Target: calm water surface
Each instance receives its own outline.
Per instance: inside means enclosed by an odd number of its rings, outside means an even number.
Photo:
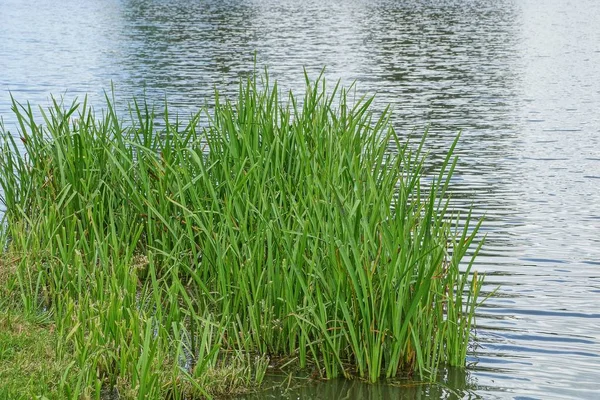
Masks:
[[[91,0],[39,1],[0,0],[0,114],[10,128],[10,93],[21,100],[47,106],[50,93],[72,99],[87,93],[96,104],[101,105],[102,91],[114,83],[118,98],[124,102],[141,93],[159,104],[167,96],[171,104],[184,115],[208,102],[213,86],[234,94],[238,79],[252,71],[255,53],[258,67],[266,66],[284,89],[302,88],[304,66],[313,78],[324,65],[329,80],[356,81],[359,93],[378,93],[377,108],[393,103],[395,124],[402,136],[430,127],[431,166],[435,166],[458,130],[464,131],[458,151],[461,157],[452,191],[456,209],[467,209],[472,203],[479,215],[486,215],[487,244],[476,268],[487,274],[485,292],[501,289],[479,310],[477,324],[478,346],[470,353],[468,371],[445,371],[438,385],[367,386],[354,382],[337,381],[264,394],[258,398],[345,399],[433,398],[536,399],[600,399],[600,2],[596,0],[429,0],[375,0],[211,1]]]

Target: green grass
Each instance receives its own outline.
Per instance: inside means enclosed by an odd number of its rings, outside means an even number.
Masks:
[[[20,129],[14,135],[0,128],[0,177],[5,211],[0,259],[12,269],[3,297],[23,315],[39,315],[42,310],[52,317],[55,360],[72,360],[59,388],[62,398],[94,398],[116,389],[122,398],[187,398],[220,396],[259,387],[270,362],[308,369],[321,378],[356,377],[372,382],[406,373],[433,378],[440,365],[464,366],[481,280],[470,268],[480,247],[473,244],[479,225],[466,216],[459,229],[458,216],[448,210],[447,189],[457,160],[452,156],[455,141],[433,183],[423,186],[423,143],[400,143],[386,112],[375,118],[371,111],[372,97],[352,101],[347,91],[337,86],[328,92],[322,79],[307,83],[305,97],[283,96],[267,77],[250,79],[241,84],[237,100],[225,100],[215,91],[214,108],[200,112],[185,123],[169,115],[165,106],[161,123],[148,105],[135,103],[127,120],[119,119],[111,99],[98,115],[85,102],[65,107],[57,102],[36,121],[32,106],[15,102],[13,107]]]
[[[47,321],[37,321],[33,318],[25,319],[21,315],[2,310],[0,314],[0,399],[22,399],[26,400],[35,398],[42,393],[49,399],[60,399],[60,386],[63,373],[69,366],[69,359],[57,359],[54,351],[58,339],[54,332],[52,324]]]

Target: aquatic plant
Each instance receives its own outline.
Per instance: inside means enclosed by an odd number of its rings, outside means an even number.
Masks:
[[[134,103],[126,123],[117,116],[114,100],[107,97],[106,108],[98,115],[85,102],[66,106],[57,101],[37,121],[32,106],[14,101],[13,109],[20,128],[17,135],[1,129],[0,183],[5,210],[1,258],[14,264],[13,286],[17,292],[21,309],[28,314],[50,313],[59,339],[56,354],[73,360],[64,375],[61,390],[69,399],[85,394],[97,396],[117,388],[125,398],[182,398],[234,393],[260,384],[270,362],[308,368],[321,378],[359,377],[370,382],[404,373],[433,378],[440,365],[464,366],[481,279],[471,268],[479,247],[471,248],[480,225],[467,216],[459,227],[457,216],[449,210],[446,192],[457,160],[452,155],[456,140],[434,179],[425,186],[423,143],[401,143],[389,120],[388,109],[376,118],[371,111],[372,97],[353,100],[348,91],[336,85],[329,94],[322,78],[306,84],[306,94],[300,99],[290,93],[284,98],[266,76],[241,82],[237,99],[231,102],[215,92],[214,107],[199,112],[184,123],[170,115],[167,105],[162,111],[162,122],[147,104]]]

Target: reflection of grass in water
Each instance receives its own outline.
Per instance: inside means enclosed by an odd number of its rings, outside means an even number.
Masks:
[[[443,373],[438,374],[435,382],[418,380],[406,378],[402,379],[398,378],[382,381],[375,384],[369,384],[359,380],[336,379],[327,381],[318,381],[303,379],[296,376],[268,376],[263,383],[264,390],[259,393],[242,396],[239,400],[254,400],[277,399],[285,400],[298,399],[366,399],[373,400],[430,398],[435,399],[448,399],[479,398],[474,392],[475,387],[469,381],[467,373],[463,368],[444,368]]]
[[[27,157],[21,155],[12,136],[2,130],[0,177],[6,209],[2,260],[16,259],[12,307],[18,304],[24,316],[50,310],[57,339],[56,359],[73,359],[72,368],[65,370],[62,392],[68,397],[99,395],[114,387],[125,398],[204,396],[238,392],[262,383],[268,361],[310,369],[316,377],[358,376],[370,382],[404,373],[433,378],[440,364],[463,365],[481,279],[458,268],[480,225],[456,232],[443,198],[455,164],[449,153],[436,181],[426,190],[421,190],[422,154],[397,141],[386,114],[375,120],[368,110],[373,99],[363,99],[351,104],[345,91],[337,87],[327,96],[323,80],[308,85],[302,103],[291,95],[283,106],[276,85],[270,88],[266,78],[262,90],[254,79],[240,86],[239,100],[231,104],[215,94],[215,110],[194,116],[187,125],[169,117],[165,107],[164,129],[155,129],[155,118],[146,106],[134,106],[130,126],[121,124],[110,100],[100,118],[85,105],[55,106],[44,114],[45,127],[37,125],[30,107],[14,104]],[[399,151],[394,155],[386,151],[390,140]]]

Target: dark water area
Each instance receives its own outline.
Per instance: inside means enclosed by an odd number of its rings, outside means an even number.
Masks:
[[[459,129],[463,132],[457,151],[460,159],[452,186],[452,205],[459,211],[473,206],[477,216],[484,216],[487,242],[475,268],[486,274],[485,293],[497,291],[479,310],[477,317],[477,344],[469,354],[467,371],[445,371],[438,385],[413,383],[370,386],[358,382],[336,381],[276,390],[250,398],[339,399],[389,399],[462,398],[505,399],[600,399],[600,2],[596,0],[432,0],[314,1],[218,0],[210,1],[94,0],[39,1],[0,0],[0,115],[11,130],[10,93],[19,100],[48,106],[50,92],[69,100],[86,95],[101,109],[103,92],[114,84],[117,99],[124,104],[134,96],[143,95],[160,106],[165,99],[184,116],[209,102],[214,87],[234,95],[240,78],[259,68],[267,67],[282,89],[303,90],[303,67],[313,79],[325,66],[328,82],[356,83],[357,94],[377,93],[375,108],[393,105],[393,120],[400,136],[419,135],[429,127],[430,166],[437,166]]]

